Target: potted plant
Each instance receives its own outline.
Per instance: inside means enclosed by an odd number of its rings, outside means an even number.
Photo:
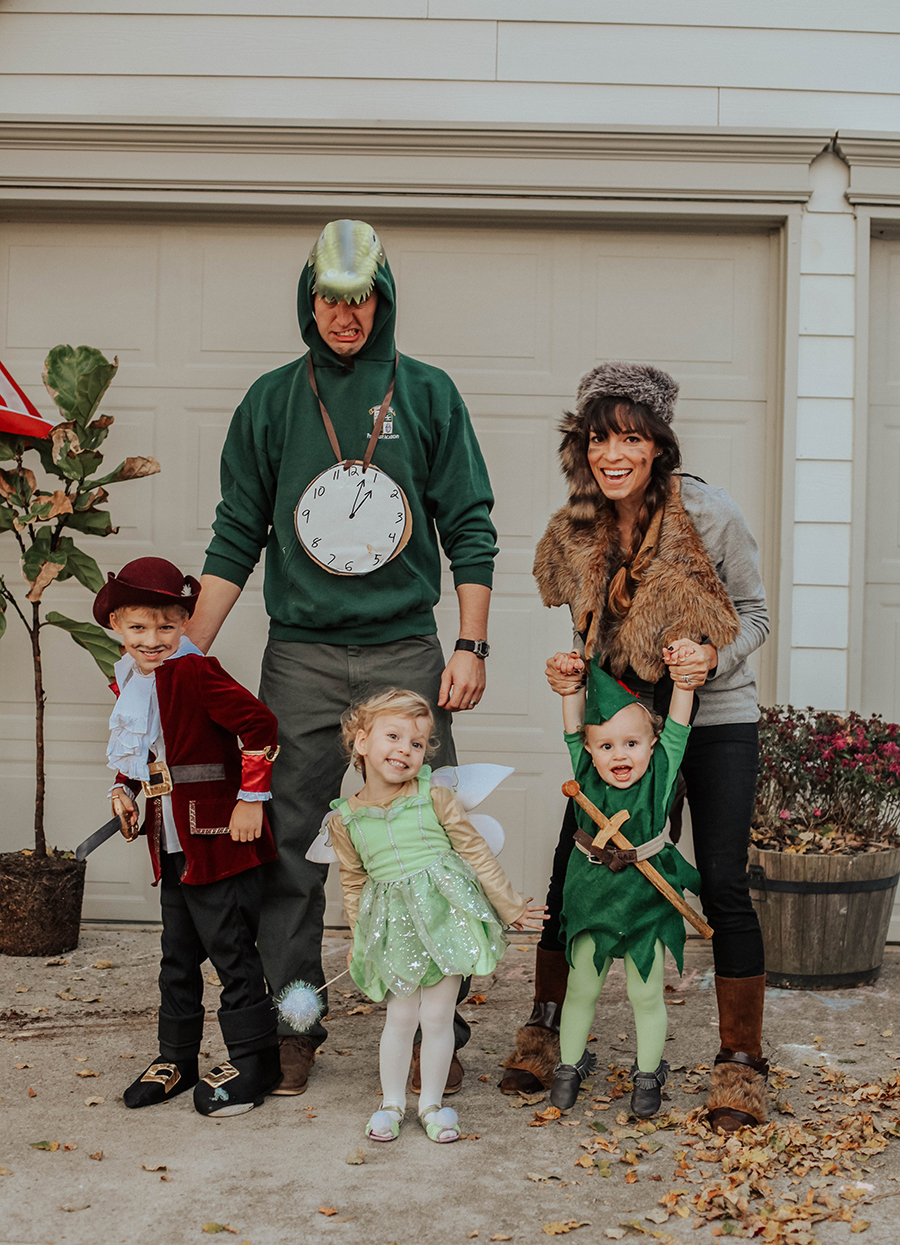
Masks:
[[[801,988],[849,986],[873,982],[879,975],[900,867],[900,727],[881,718],[779,706],[763,710],[760,725],[760,766],[750,852],[751,893],[762,925],[769,985]]]
[[[47,844],[44,826],[45,781],[44,692],[41,635],[47,625],[67,631],[75,642],[90,653],[109,683],[121,650],[112,637],[93,623],[77,621],[51,610],[42,616],[45,591],[53,584],[74,578],[95,594],[105,581],[95,560],[76,545],[75,535],[107,536],[117,532],[104,505],[109,484],[157,473],[159,465],[154,458],[127,458],[112,471],[102,475],[100,449],[114,420],[96,411],[117,370],[118,359],[110,363],[96,348],[61,345],[52,349],[45,362],[44,384],[62,413],[63,421],[51,427],[40,420],[37,412],[4,369],[7,391],[17,397],[21,416],[4,405],[0,427],[0,540],[15,541],[26,586],[19,594],[0,574],[0,637],[13,614],[28,632],[34,676],[36,781],[35,790],[34,848],[0,855],[0,952],[13,955],[57,954],[77,946],[86,863]],[[25,460],[41,468],[50,481],[41,481]]]

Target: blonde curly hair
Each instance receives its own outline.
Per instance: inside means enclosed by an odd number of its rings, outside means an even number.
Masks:
[[[355,747],[356,734],[361,730],[368,734],[376,718],[380,715],[387,713],[414,720],[424,718],[428,720],[428,737],[425,760],[429,759],[437,749],[437,741],[433,739],[434,727],[434,716],[431,704],[420,694],[407,690],[392,688],[375,695],[344,712],[341,718],[341,730],[343,746],[354,767],[365,777],[364,758],[359,755]]]

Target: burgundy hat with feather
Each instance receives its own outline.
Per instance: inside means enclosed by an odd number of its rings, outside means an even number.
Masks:
[[[110,614],[117,609],[126,606],[158,608],[174,605],[184,606],[189,617],[193,614],[200,591],[200,582],[191,576],[186,576],[168,560],[154,557],[145,557],[130,562],[117,574],[110,572],[106,583],[97,594],[93,607],[94,618],[101,626],[109,627]]]

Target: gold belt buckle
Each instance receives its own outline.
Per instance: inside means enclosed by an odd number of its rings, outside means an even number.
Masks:
[[[170,794],[174,788],[170,772],[165,762],[155,761],[148,764],[150,781],[142,781],[142,790],[147,799]],[[156,782],[154,776],[159,776]]]

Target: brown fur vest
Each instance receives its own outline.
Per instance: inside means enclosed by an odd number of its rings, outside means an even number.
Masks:
[[[574,498],[553,515],[537,548],[533,572],[545,606],[569,605],[576,630],[583,633],[590,627],[586,642],[587,655],[609,660],[613,673],[620,677],[630,665],[640,678],[655,683],[667,671],[660,654],[664,645],[681,636],[698,642],[705,636],[718,649],[736,640],[741,625],[731,600],[689,518],[680,499],[680,480],[675,476],[664,511],[656,553],[634,593],[632,604],[624,619],[616,619],[606,607],[610,580],[622,561],[614,509],[593,503],[594,519],[585,521],[584,498]]]

